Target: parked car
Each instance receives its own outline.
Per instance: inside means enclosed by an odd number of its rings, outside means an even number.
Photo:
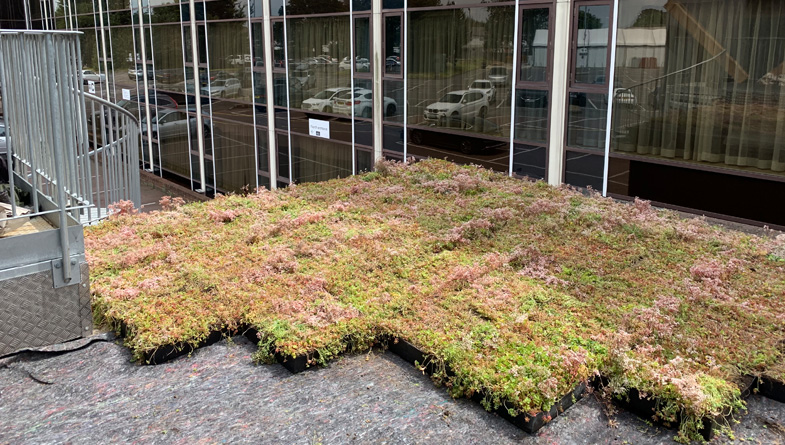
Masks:
[[[329,113],[333,112],[333,102],[337,96],[344,92],[348,92],[351,88],[344,87],[342,88],[330,88],[322,91],[310,98],[302,102],[302,109]]]
[[[355,68],[356,72],[370,72],[370,62],[367,58],[355,57]],[[350,70],[351,68],[350,57],[345,57],[339,64],[339,70]]]
[[[507,67],[503,66],[493,66],[488,68],[488,78],[492,83],[496,87],[507,86],[510,82],[510,72]]]
[[[388,56],[385,61],[385,73],[396,74],[401,72],[401,67],[400,58],[397,56]]]
[[[518,90],[516,96],[516,107],[521,108],[548,108],[548,92],[541,90],[530,90]]]
[[[355,89],[354,92],[348,91],[341,93],[335,98],[333,108],[335,113],[347,115],[351,115],[352,102],[354,102],[354,115],[359,117],[372,118],[373,102],[373,95],[372,90],[366,89]],[[383,97],[384,116],[390,116],[395,115],[397,108],[397,103],[391,98]]]
[[[128,72],[128,76],[130,80],[142,80],[144,75],[143,68],[141,64],[137,64],[135,68],[129,68]],[[152,79],[154,76],[154,72],[152,66],[147,66],[147,73],[148,79]]]
[[[230,79],[219,80],[215,80],[210,83],[209,86],[201,88],[201,94],[208,97],[219,97],[223,98],[228,97],[235,97],[239,95],[241,90],[241,85],[239,80],[234,78],[228,78]]]
[[[163,70],[157,70],[155,78],[158,82],[170,84],[182,81],[184,77],[184,73],[183,69],[165,69]]]
[[[176,110],[160,110],[156,115],[151,118],[151,124],[152,138],[161,141],[184,137],[188,135],[188,129],[189,117],[185,112]],[[145,136],[147,132],[146,118],[144,116],[141,121],[142,133]],[[192,132],[195,128],[196,118],[191,116],[192,126]]]
[[[5,157],[7,153],[6,129],[6,127],[3,118],[0,118],[0,156]]]
[[[105,74],[99,74],[94,71],[90,70],[82,70],[83,83],[86,84],[90,81],[97,83],[101,83],[106,81],[106,77]]]
[[[448,125],[452,126],[459,125],[463,122],[467,122],[470,118],[477,117],[484,118],[487,114],[489,103],[487,96],[481,91],[477,90],[461,90],[451,92],[444,95],[438,102],[428,105],[425,110],[424,115],[425,120],[440,126]]]
[[[291,71],[290,72],[290,78],[295,79],[301,84],[303,89],[307,89],[312,88],[314,83],[311,71],[307,69],[296,69]]]
[[[468,87],[469,90],[480,90],[485,94],[488,99],[489,103],[494,103],[496,99],[495,90],[493,83],[490,80],[482,79],[473,81]]]
[[[319,68],[324,69],[334,65],[334,62],[330,58],[323,56],[315,56],[317,57],[312,57],[307,60],[309,67],[318,69]]]

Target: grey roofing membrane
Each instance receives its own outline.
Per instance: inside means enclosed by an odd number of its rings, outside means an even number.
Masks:
[[[554,444],[648,444],[671,443],[674,431],[654,426],[627,412],[618,412],[610,421],[593,395],[584,398],[533,436],[524,432],[467,399],[452,399],[444,388],[437,388],[429,378],[394,354],[375,350],[367,354],[343,356],[326,367],[292,375],[280,365],[254,365],[250,356],[256,348],[243,337],[225,340],[159,366],[141,366],[131,361],[131,353],[109,334],[100,334],[84,341],[56,346],[49,351],[76,350],[62,354],[30,352],[0,359],[0,444],[119,443],[205,444],[222,443],[289,444],[496,444],[519,443]],[[736,439],[744,439],[744,443],[785,443],[785,405],[753,394],[748,401],[749,410],[734,427]],[[730,444],[730,438],[722,437],[713,442]]]

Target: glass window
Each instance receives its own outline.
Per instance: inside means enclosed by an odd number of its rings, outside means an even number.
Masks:
[[[409,75],[407,120],[409,125],[442,128],[500,138],[509,137],[510,125],[510,101],[504,98],[509,96],[513,66],[514,7],[500,6],[414,12],[410,12],[407,69]],[[486,88],[472,88],[481,84]]]
[[[390,81],[386,80],[383,82],[384,102],[384,121],[403,123],[403,118],[404,92],[403,81]]]
[[[207,85],[203,85],[201,93],[212,100],[230,99],[250,103],[252,99],[252,59],[248,37],[248,21],[230,21],[230,22],[207,23],[207,32],[209,51],[210,80]]]
[[[515,139],[524,141],[546,143],[548,139],[549,99],[549,92],[545,90],[518,89],[515,94],[516,107],[515,116]]]
[[[213,149],[216,174],[216,186],[220,191],[231,192],[240,192],[245,186],[253,190],[256,186],[256,178],[258,173],[254,167],[256,162],[255,149],[254,130],[252,126],[236,124],[217,120],[213,120],[212,125],[213,135]]]
[[[151,27],[152,33],[153,46],[152,51],[148,50],[148,56],[152,55],[155,65],[155,80],[156,88],[160,90],[175,92],[184,92],[183,48],[182,46],[180,25],[155,25]]]
[[[610,5],[582,5],[577,8],[576,36],[575,40],[577,47],[574,52],[574,82],[578,84],[597,84],[601,85],[606,83],[605,76],[607,65],[609,41]]]
[[[536,8],[534,9],[521,9],[521,46],[519,52],[520,69],[519,82],[547,82],[549,75],[549,32],[550,8]]]
[[[604,163],[604,156],[571,151],[567,151],[565,161],[565,175],[564,180],[566,184],[584,188],[590,187],[601,192],[603,187]]]
[[[355,18],[355,29],[354,27],[355,37],[354,42],[355,46],[354,50],[356,59],[355,68],[355,73],[362,75],[365,73],[370,76],[372,71],[371,62],[370,25],[370,17],[361,17],[359,18]]]
[[[536,179],[544,179],[546,175],[546,167],[547,151],[547,147],[521,144],[515,144],[513,154],[513,174],[519,176],[525,176]]]
[[[752,3],[739,0],[716,2],[681,2],[673,7],[664,0],[651,1],[631,0],[621,4],[614,88],[614,111],[611,152],[681,161],[686,165],[702,165],[745,170],[749,173],[785,175],[785,25],[785,2]]]
[[[607,114],[607,94],[596,93],[570,92],[568,102],[568,110],[567,146],[594,149],[604,149],[605,145]]]
[[[401,47],[402,39],[402,17],[399,15],[385,17],[385,43],[384,48],[385,64],[384,75],[402,75]]]
[[[352,150],[351,146],[324,140],[296,135],[292,135],[292,166],[293,182],[299,183],[324,181],[341,177],[349,177],[352,173]]]
[[[340,89],[348,89],[350,81],[349,47],[347,41],[350,34],[349,17],[315,17],[304,19],[290,19],[287,23],[290,92],[300,97],[291,102],[291,107],[320,112],[337,112],[334,95]]]

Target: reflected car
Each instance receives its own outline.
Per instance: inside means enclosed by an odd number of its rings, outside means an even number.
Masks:
[[[521,108],[548,108],[548,92],[543,90],[519,90],[516,94],[516,107]]]
[[[90,70],[82,70],[83,83],[86,84],[90,81],[97,83],[101,83],[106,81],[106,77],[105,74],[99,74],[94,71]]]
[[[505,86],[510,83],[510,72],[507,67],[503,66],[494,66],[488,68],[488,78],[496,87]]]
[[[136,68],[129,68],[128,72],[128,76],[130,80],[136,80],[138,81],[143,79],[144,73],[143,69],[141,64],[137,64]],[[148,66],[147,73],[148,79],[153,79],[154,75],[154,72],[151,66]]]
[[[240,81],[238,79],[230,78],[229,79],[215,80],[209,84],[209,86],[200,89],[201,94],[210,97],[219,97],[223,98],[228,97],[235,97],[240,95],[241,87]]]
[[[496,99],[495,92],[495,88],[493,84],[490,80],[483,79],[479,79],[472,82],[468,87],[469,90],[480,90],[485,94],[488,99],[489,103],[494,103]]]
[[[307,60],[308,66],[312,68],[326,68],[334,65],[334,62],[330,58],[323,56],[315,56],[317,57],[312,57]]]
[[[427,122],[441,126],[449,125],[452,126],[467,122],[470,118],[477,117],[484,118],[487,114],[489,103],[487,96],[481,91],[477,90],[461,90],[451,92],[446,94],[438,101],[427,106],[424,113],[424,117]]]
[[[352,99],[352,92],[348,91],[339,94],[334,100],[333,111],[338,114],[351,115],[352,100],[354,101],[354,115],[357,117],[371,118],[373,107],[373,95],[371,90],[367,89],[355,89]],[[392,98],[384,97],[383,102],[385,116],[393,116],[397,111],[397,104]]]
[[[6,127],[3,118],[0,118],[0,156],[6,157],[7,152],[6,129]]]
[[[330,88],[322,91],[310,98],[302,102],[302,109],[330,113],[333,111],[333,102],[340,93],[347,92],[351,89],[343,86],[343,88]]]
[[[152,138],[160,141],[177,138],[185,137],[188,133],[189,116],[184,112],[175,110],[161,110],[155,116],[151,118],[151,124]],[[146,136],[147,132],[146,118],[142,118],[141,122],[142,134]],[[195,131],[195,126],[196,118],[192,116],[192,131]]]
[[[401,67],[400,58],[397,56],[388,56],[385,61],[385,73],[391,73],[396,74],[401,72]]]
[[[370,62],[367,58],[355,57],[355,68],[356,72],[370,72]],[[346,56],[339,64],[339,70],[350,70],[351,68],[350,57]]]
[[[155,78],[157,82],[168,83],[174,83],[182,81],[184,77],[184,73],[183,69],[166,69],[162,70],[157,70]]]
[[[304,89],[308,89],[313,87],[313,79],[311,71],[307,69],[298,69],[290,71],[290,79],[296,79]]]

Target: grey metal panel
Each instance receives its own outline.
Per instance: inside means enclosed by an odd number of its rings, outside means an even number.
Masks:
[[[63,257],[58,230],[54,229],[48,231],[9,237],[0,239],[0,273],[4,270],[55,259]],[[70,254],[75,255],[84,254],[83,226],[72,226],[68,228]]]
[[[74,339],[90,334],[92,330],[92,318],[91,314],[87,264],[80,264],[82,283],[57,289],[52,288],[53,279],[51,271],[37,273],[3,281],[0,287],[0,305],[3,309],[0,313],[0,356],[24,348],[42,346]]]

